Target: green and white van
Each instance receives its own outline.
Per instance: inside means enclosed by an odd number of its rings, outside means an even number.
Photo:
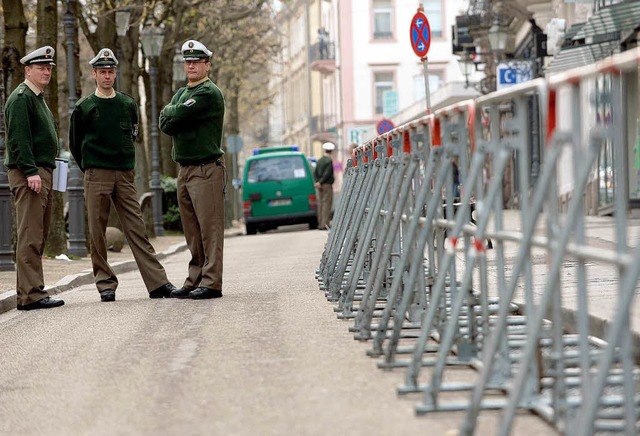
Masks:
[[[253,155],[246,160],[243,177],[242,192],[243,204],[246,232],[250,235],[276,228],[281,225],[307,223],[310,229],[316,229],[318,225],[316,203],[316,196],[312,174],[307,157],[294,146],[283,146],[255,149]]]

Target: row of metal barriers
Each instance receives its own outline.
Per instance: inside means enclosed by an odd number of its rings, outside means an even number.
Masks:
[[[345,174],[341,196],[317,273],[320,285],[341,319],[349,320],[356,339],[370,341],[368,354],[379,359],[379,368],[404,370],[404,381],[397,393],[423,393],[415,412],[464,411],[459,434],[473,435],[482,410],[501,409],[501,420],[495,434],[510,435],[518,412],[532,411],[551,423],[562,434],[581,436],[596,434],[640,435],[640,379],[638,342],[630,322],[640,271],[640,243],[629,240],[626,197],[616,195],[612,225],[615,243],[594,246],[584,202],[602,146],[612,146],[614,186],[622,186],[627,156],[623,132],[627,129],[623,94],[626,73],[638,70],[640,51],[633,50],[585,69],[546,79],[538,79],[436,111],[359,146]],[[613,83],[605,97],[610,104],[611,115],[588,126],[584,125],[594,78],[606,75]],[[521,197],[517,211],[504,209],[504,181],[508,170],[516,175]],[[532,180],[530,143],[532,124],[537,128],[543,143],[537,176]],[[604,291],[610,299],[609,325],[601,333],[594,329],[594,311],[601,303]],[[476,369],[474,382],[456,381],[453,369],[462,365]],[[560,207],[560,179],[573,185],[566,207]],[[450,401],[448,391],[464,395],[465,401]]]

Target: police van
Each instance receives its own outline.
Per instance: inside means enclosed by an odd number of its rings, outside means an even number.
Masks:
[[[247,235],[253,235],[259,231],[263,232],[285,225],[307,223],[310,229],[316,229],[318,225],[314,183],[308,159],[296,146],[283,146],[255,149],[252,155],[245,162],[242,187],[243,206],[246,231]]]

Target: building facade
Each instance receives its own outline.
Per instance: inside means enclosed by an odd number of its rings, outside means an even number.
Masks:
[[[409,33],[412,16],[417,12],[417,2],[408,0],[298,0],[282,6],[277,18],[283,44],[282,58],[275,60],[272,72],[272,91],[274,98],[270,111],[271,145],[296,144],[310,156],[321,156],[321,143],[328,141],[336,143],[338,151],[336,159],[345,163],[353,143],[360,144],[376,135],[376,125],[383,118],[389,119],[396,125],[426,113],[425,66],[412,50]],[[466,10],[469,1],[424,0],[423,7],[430,24],[431,45],[427,56],[428,79],[432,108],[477,95],[477,90],[465,85],[460,67],[451,50],[451,26],[456,16]]]
[[[500,68],[513,67],[525,78],[548,77],[566,70],[592,63],[612,54],[636,47],[640,15],[640,0],[425,0],[418,2],[407,0],[297,0],[283,4],[279,12],[277,29],[281,33],[283,50],[271,70],[273,103],[270,108],[270,145],[295,144],[310,157],[322,155],[321,144],[328,140],[337,144],[336,169],[340,173],[350,154],[351,144],[360,144],[377,135],[377,127],[383,118],[398,126],[427,112],[425,76],[428,76],[431,110],[505,86],[499,74]],[[613,149],[605,147],[594,173],[590,194],[586,201],[591,213],[610,214],[614,191],[628,197],[630,207],[640,207],[640,169],[634,167],[640,155],[637,121],[640,116],[637,99],[638,79],[630,75],[625,82],[631,93],[626,94],[625,111],[628,127],[625,133],[629,162],[623,186],[615,187],[610,165]],[[430,23],[430,48],[424,63],[412,50],[409,32],[411,20],[420,3]],[[543,138],[536,128],[536,120],[545,113],[533,113],[530,139],[531,179],[535,182],[543,156]],[[585,104],[593,105],[591,119],[581,121],[585,128],[608,118],[605,100],[584,96]],[[525,187],[518,187],[515,156],[510,181],[506,181],[507,206],[516,204]],[[610,82],[604,77],[594,81],[591,93],[606,96]],[[492,47],[492,32],[497,25],[506,36],[500,48]],[[561,180],[565,198],[571,197],[571,180]],[[565,165],[572,165],[568,156]]]
[[[338,103],[339,93],[338,76],[336,72],[336,23],[335,2],[324,0],[300,0],[281,4],[277,17],[277,30],[281,38],[282,51],[280,57],[271,64],[271,85],[272,103],[269,110],[270,135],[269,145],[296,145],[309,156],[317,156],[320,152],[322,143],[328,141],[337,142],[336,127],[340,116]]]
[[[431,110],[454,101],[474,97],[477,93],[472,87],[465,87],[461,70],[456,57],[452,55],[451,26],[455,17],[466,10],[468,1],[427,0],[422,2],[403,0],[373,0],[363,1],[352,0],[339,2],[340,32],[340,71],[343,90],[343,116],[341,128],[342,151],[347,154],[352,143],[360,144],[377,135],[377,127],[383,118],[389,120],[396,126],[427,113],[427,76]],[[423,11],[429,22],[430,32],[430,46],[424,62],[413,52],[410,35],[411,20],[416,13],[418,3],[422,3]]]

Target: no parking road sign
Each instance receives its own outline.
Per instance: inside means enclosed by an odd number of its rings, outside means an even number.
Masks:
[[[410,29],[410,34],[412,47],[417,56],[422,57],[426,56],[429,49],[431,40],[430,37],[430,27],[427,18],[420,7],[412,19]]]
[[[376,128],[378,134],[380,135],[390,131],[395,127],[392,121],[388,119],[384,118],[377,123]]]

